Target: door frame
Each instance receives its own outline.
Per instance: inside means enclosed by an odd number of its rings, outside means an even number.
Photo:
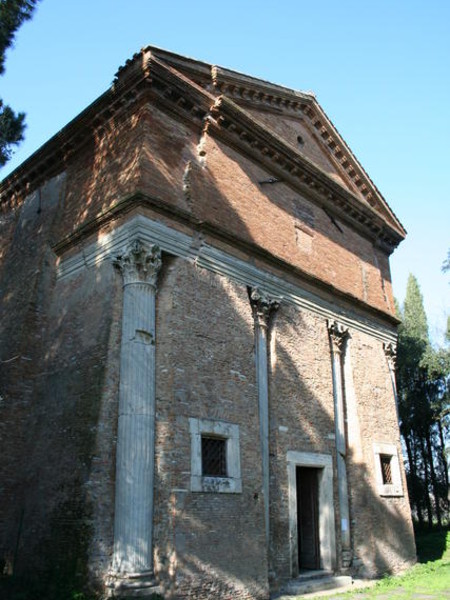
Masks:
[[[299,573],[298,548],[297,507],[297,490],[296,467],[308,467],[317,468],[318,486],[319,530],[320,554],[320,568],[325,570],[334,571],[336,566],[335,514],[333,492],[333,466],[332,455],[305,452],[287,451],[288,484],[289,494],[289,536],[291,564],[291,577],[297,577]]]

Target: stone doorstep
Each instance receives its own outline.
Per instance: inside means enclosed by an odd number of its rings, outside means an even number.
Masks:
[[[281,594],[276,598],[279,600],[287,599],[293,596],[302,596],[324,592],[331,593],[338,590],[342,592],[343,588],[352,588],[352,577],[343,575],[337,576],[327,571],[312,571],[310,572],[301,574],[295,579],[290,581],[282,590]]]
[[[349,584],[341,587],[303,594],[301,597],[301,600],[312,600],[317,598],[322,597],[326,598],[331,596],[330,600],[333,600],[335,594],[340,594],[352,591],[368,589],[376,584],[378,580],[370,579],[371,580],[364,579],[366,580],[355,579]],[[282,596],[276,599],[279,600],[296,600],[291,596]]]

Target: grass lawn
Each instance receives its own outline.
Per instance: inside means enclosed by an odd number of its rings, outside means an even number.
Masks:
[[[371,600],[369,599],[387,600],[391,599],[396,600],[408,599],[431,600],[450,599],[450,532],[442,531],[437,531],[432,533],[417,535],[416,540],[419,563],[400,576],[394,576],[386,577],[370,588],[341,594],[334,594],[328,596],[328,600],[340,599]],[[319,600],[325,600],[322,596]]]

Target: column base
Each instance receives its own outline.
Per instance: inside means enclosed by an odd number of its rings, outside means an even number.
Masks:
[[[153,571],[129,574],[109,573],[106,583],[109,598],[125,599],[132,598],[145,598],[149,599],[153,598],[157,600],[157,598],[162,598],[162,592],[155,578]]]
[[[352,553],[351,549],[342,549],[342,567],[345,569],[350,567],[352,563]]]

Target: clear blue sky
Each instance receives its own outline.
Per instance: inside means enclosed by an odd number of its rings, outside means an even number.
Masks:
[[[0,95],[15,109],[26,111],[28,127],[25,140],[11,162],[0,172],[1,179],[110,86],[117,68],[143,46],[151,44],[304,91],[312,91],[408,231],[408,238],[395,253],[391,262],[395,296],[403,302],[409,271],[416,275],[422,288],[432,337],[440,343],[450,309],[450,275],[440,272],[450,244],[450,4],[448,0],[289,0],[275,2],[267,0],[229,0],[225,2],[173,0],[42,0],[33,18],[19,30],[14,48],[8,51],[5,76],[0,79]]]

